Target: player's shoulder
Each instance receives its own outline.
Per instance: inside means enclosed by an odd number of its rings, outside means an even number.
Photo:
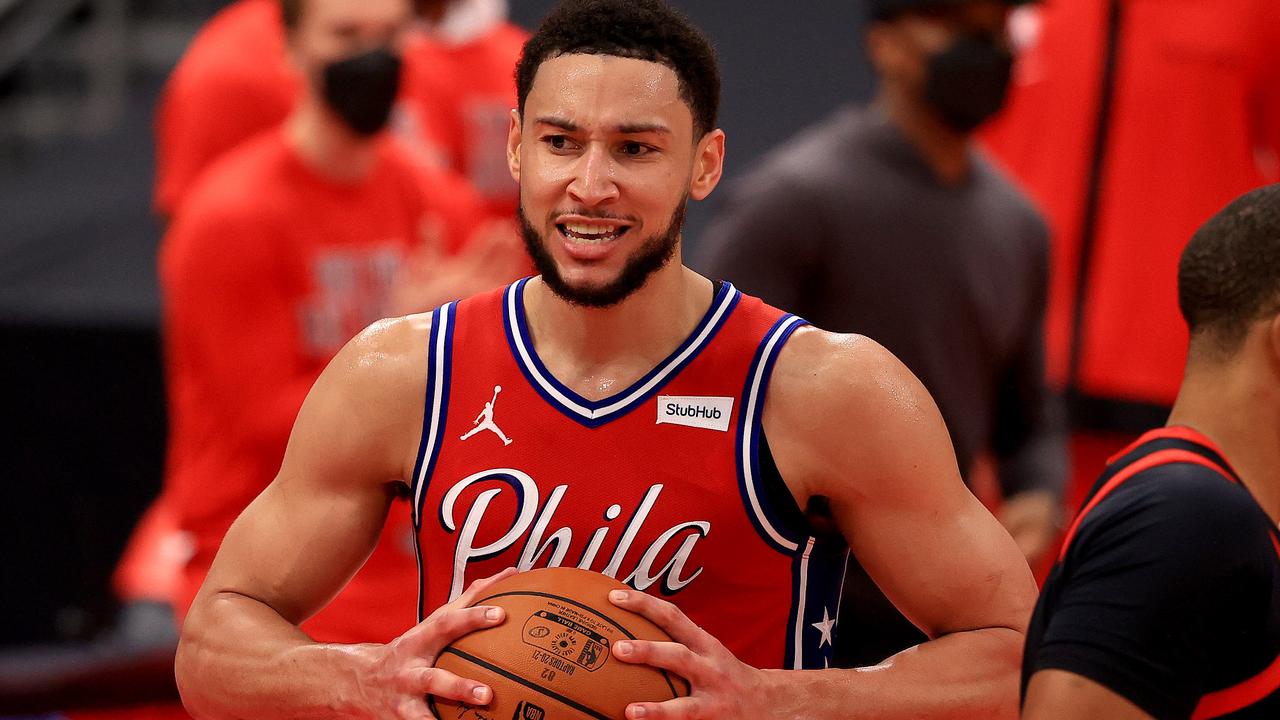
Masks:
[[[1146,536],[1161,544],[1172,542],[1202,547],[1238,547],[1259,542],[1266,544],[1268,523],[1265,514],[1246,488],[1210,468],[1192,462],[1171,462],[1144,469],[1127,478],[1093,508],[1081,522],[1080,533],[1083,545],[1100,540],[1102,545],[1110,546],[1115,539],[1110,536],[1119,532],[1126,540],[1139,541]]]
[[[770,401],[805,411],[832,411],[843,417],[860,416],[873,417],[891,406],[917,414],[924,403],[931,403],[928,394],[911,371],[885,347],[865,335],[831,332],[807,325],[795,332],[780,352],[771,380]]]
[[[350,378],[357,392],[366,392],[370,398],[376,398],[384,391],[397,392],[407,384],[418,383],[424,376],[426,358],[432,334],[435,312],[428,312],[378,320],[368,326],[349,341],[339,352],[329,367]]]

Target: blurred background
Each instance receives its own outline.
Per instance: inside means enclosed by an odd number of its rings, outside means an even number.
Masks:
[[[197,32],[230,3],[213,0],[0,0],[0,346],[3,350],[0,552],[4,565],[0,611],[0,716],[42,715],[84,707],[121,707],[171,698],[172,625],[121,599],[117,566],[138,520],[160,491],[165,469],[167,421],[157,254],[172,209],[158,208],[155,192],[157,107],[171,72]],[[1030,233],[1053,248],[1042,254],[1037,306],[1031,311],[1033,386],[1052,388],[1056,451],[1047,486],[1055,529],[1073,508],[1066,445],[1082,477],[1096,476],[1100,456],[1162,419],[1182,362],[1170,263],[1195,226],[1237,193],[1274,177],[1280,136],[1277,37],[1254,37],[1278,25],[1273,1],[1081,0],[1018,8],[1010,18],[1008,46],[1027,53],[1015,66],[1009,110],[980,132],[999,166],[1046,223]],[[718,246],[704,244],[704,235],[719,237],[751,190],[754,172],[781,161],[797,135],[847,106],[871,102],[880,84],[864,43],[874,3],[848,0],[675,0],[715,41],[724,76],[721,124],[728,136],[726,183],[709,201],[690,207],[685,255],[738,283]],[[956,442],[972,455],[961,461],[976,490],[1000,504],[999,470],[987,467],[1008,437],[988,428]],[[509,23],[531,30],[553,3],[543,0],[511,0]],[[1146,350],[1162,358],[1156,372],[1144,354],[1128,360],[1114,348],[1143,327],[1157,327]],[[1127,325],[1108,318],[1128,297],[1165,307],[1154,320],[1141,307]],[[1126,147],[1159,122],[1164,135],[1131,152]],[[1154,200],[1164,187],[1176,187],[1192,199]],[[1001,388],[1008,367],[989,372]],[[978,402],[994,415],[998,398]],[[1041,341],[1049,341],[1047,380]],[[1048,296],[1048,328],[1040,328]]]

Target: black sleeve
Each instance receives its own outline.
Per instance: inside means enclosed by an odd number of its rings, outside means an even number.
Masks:
[[[734,188],[703,234],[699,252],[692,265],[711,278],[727,280],[746,293],[756,296],[775,306],[806,317],[811,315],[811,290],[820,270],[821,247],[828,235],[818,195],[804,186],[799,178],[789,178],[781,172],[756,172]]]
[[[1241,653],[1231,645],[1250,632],[1240,603],[1266,571],[1265,532],[1258,532],[1257,507],[1244,490],[1203,467],[1183,464],[1162,466],[1137,475],[1118,488],[1085,519],[1056,577],[1050,579],[1040,603],[1051,603],[1041,642],[1028,659],[1029,670],[1062,669],[1091,679],[1120,694],[1156,718],[1187,718],[1222,670],[1222,665]]]
[[[992,449],[999,462],[999,481],[1005,498],[1028,491],[1045,490],[1060,498],[1065,488],[1067,462],[1065,412],[1061,396],[1046,385],[1044,324],[1048,293],[1049,270],[1047,229],[1036,216],[1029,221],[1031,264],[1035,279],[1030,305],[1024,312],[1025,321],[1018,346],[998,383],[992,440]]]

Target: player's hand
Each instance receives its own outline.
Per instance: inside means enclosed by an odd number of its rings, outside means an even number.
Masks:
[[[398,720],[435,720],[425,701],[428,694],[474,705],[486,705],[492,698],[492,690],[487,686],[434,667],[438,655],[445,646],[469,632],[498,625],[505,621],[505,611],[497,607],[485,606],[467,607],[483,592],[494,583],[517,573],[512,567],[494,576],[476,581],[456,600],[439,608],[423,621],[390,643],[375,648],[371,670],[359,683],[361,715],[373,718],[394,718]]]
[[[609,598],[615,605],[642,615],[666,631],[675,642],[625,640],[614,643],[612,650],[615,657],[626,662],[650,665],[679,675],[691,682],[690,696],[658,703],[644,702],[630,704],[625,712],[628,720],[723,720],[758,717],[766,702],[756,697],[764,685],[762,672],[741,662],[715,638],[697,625],[671,603],[638,591],[612,591]]]
[[[1013,496],[1003,501],[998,514],[999,519],[1018,545],[1029,562],[1034,566],[1052,546],[1061,528],[1062,513],[1059,501],[1052,493],[1045,491],[1028,491]]]

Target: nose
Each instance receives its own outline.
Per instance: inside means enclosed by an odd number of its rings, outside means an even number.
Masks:
[[[587,207],[596,206],[617,199],[619,192],[614,174],[615,166],[606,148],[598,143],[591,143],[578,159],[573,179],[568,187],[568,193],[573,200]]]

